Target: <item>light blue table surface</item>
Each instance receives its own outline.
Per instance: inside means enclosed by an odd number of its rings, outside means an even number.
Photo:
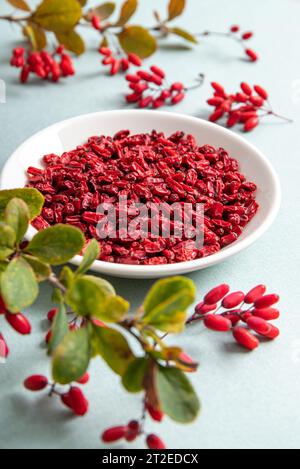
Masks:
[[[195,32],[207,29],[224,30],[233,23],[241,24],[245,30],[252,29],[257,33],[251,44],[261,54],[261,60],[253,66],[239,59],[240,51],[237,44],[221,39],[202,40],[198,47],[187,52],[174,49],[170,44],[159,51],[153,61],[162,65],[174,78],[188,83],[200,72],[204,72],[209,79],[203,88],[190,95],[175,111],[194,116],[207,116],[209,110],[205,103],[210,92],[209,81],[218,80],[234,92],[242,80],[264,85],[270,92],[273,104],[278,111],[296,119],[292,125],[270,120],[246,137],[267,155],[280,176],[283,190],[283,202],[279,217],[266,235],[250,248],[221,265],[190,275],[197,285],[199,296],[220,282],[228,282],[233,288],[246,290],[258,283],[265,282],[271,291],[280,292],[282,316],[279,322],[282,333],[281,338],[273,343],[264,344],[254,353],[248,354],[233,346],[231,337],[203,331],[200,326],[190,329],[176,341],[201,363],[200,371],[191,378],[202,400],[203,409],[200,418],[190,426],[179,426],[166,419],[160,426],[149,422],[148,428],[162,435],[170,448],[300,448],[300,322],[299,267],[300,263],[299,230],[300,124],[299,120],[300,102],[300,0],[189,0],[185,16],[177,22]],[[140,398],[123,392],[117,377],[99,360],[93,361],[91,381],[85,389],[92,408],[84,419],[72,418],[56,400],[29,394],[22,389],[21,382],[28,374],[49,372],[42,341],[47,327],[43,319],[50,306],[50,288],[43,285],[38,302],[28,312],[34,330],[30,337],[22,338],[9,329],[1,317],[1,329],[9,342],[11,355],[6,365],[0,365],[0,448],[101,448],[99,434],[108,426],[126,422],[140,413]],[[109,78],[101,70],[98,55],[92,50],[76,61],[77,76],[58,85],[47,83],[31,83],[23,87],[17,83],[17,71],[8,66],[11,48],[18,44],[18,32],[2,22],[0,26],[0,76],[7,84],[7,104],[0,104],[0,161],[1,167],[20,143],[42,128],[66,118],[89,112],[122,108],[125,85],[123,77]],[[152,281],[113,279],[118,292],[128,298],[134,307],[140,302]],[[136,19],[151,25],[151,11],[155,8],[164,10],[165,0],[140,0],[140,9]],[[5,2],[1,0],[1,12],[5,12]],[[88,39],[92,46],[94,34]],[[142,440],[135,447],[143,447]]]

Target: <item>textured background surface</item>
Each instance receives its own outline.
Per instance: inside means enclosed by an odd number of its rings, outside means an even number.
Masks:
[[[191,329],[177,340],[202,364],[199,373],[192,377],[203,403],[202,415],[196,423],[187,427],[180,427],[167,420],[158,428],[149,421],[149,429],[156,427],[171,448],[300,448],[300,367],[299,270],[300,260],[299,237],[299,185],[300,81],[299,34],[300,0],[189,0],[185,16],[178,22],[196,32],[207,28],[223,30],[230,24],[237,23],[257,33],[252,45],[263,57],[255,66],[238,59],[240,52],[236,44],[218,39],[203,40],[196,50],[178,52],[170,46],[161,50],[153,61],[162,65],[176,79],[192,80],[198,72],[205,72],[210,81],[217,79],[234,91],[242,80],[260,83],[270,90],[273,103],[278,110],[295,118],[293,126],[269,121],[246,137],[267,154],[280,176],[283,188],[283,203],[279,217],[268,234],[248,250],[222,265],[192,275],[200,294],[216,284],[225,281],[235,288],[246,290],[259,282],[265,282],[271,289],[282,294],[281,338],[273,343],[264,345],[251,355],[231,345],[230,337],[202,331],[200,327]],[[49,371],[41,343],[47,326],[42,320],[49,306],[50,289],[44,286],[37,304],[28,312],[34,327],[32,336],[24,339],[9,330],[1,319],[1,328],[9,341],[12,352],[8,363],[0,366],[0,448],[100,448],[99,433],[109,425],[124,422],[140,413],[139,399],[123,392],[116,377],[98,360],[93,363],[93,378],[85,390],[91,402],[91,412],[83,419],[76,420],[54,400],[31,395],[22,390],[21,382],[28,374]],[[0,77],[7,83],[7,104],[0,104],[0,162],[1,166],[20,143],[42,128],[65,118],[88,112],[121,108],[125,84],[123,77],[109,78],[102,73],[97,53],[89,52],[76,62],[77,76],[59,85],[32,83],[23,88],[17,84],[16,72],[7,65],[11,49],[16,43],[17,33],[2,22],[0,26],[1,60]],[[197,116],[207,116],[206,100],[209,84],[191,95],[175,110]],[[126,296],[135,306],[152,282],[114,280],[118,292]],[[165,9],[165,0],[140,0],[141,6],[138,16],[144,24],[151,21],[150,13],[153,8]]]

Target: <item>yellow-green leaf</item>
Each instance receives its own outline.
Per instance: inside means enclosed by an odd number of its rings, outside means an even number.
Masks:
[[[15,238],[17,243],[21,242],[28,228],[30,216],[29,210],[27,204],[21,199],[14,198],[10,200],[5,210],[4,217],[6,223],[14,230],[15,234]]]
[[[33,270],[29,264],[23,258],[19,257],[12,260],[1,277],[1,293],[8,310],[12,313],[16,313],[29,306],[34,303],[38,295],[38,284]]]
[[[52,366],[52,373],[54,381],[62,385],[71,383],[71,382],[79,380],[85,373],[89,365],[90,357],[89,332],[88,334],[88,328],[84,327],[74,331],[70,331],[65,335],[60,343],[56,348],[54,352]]]
[[[36,278],[38,282],[42,282],[46,280],[50,277],[51,273],[51,270],[50,265],[41,261],[37,258],[33,256],[22,254],[22,257],[26,260],[33,270],[35,274]]]
[[[94,261],[98,259],[100,254],[100,249],[99,244],[97,240],[93,239],[89,243],[85,250],[82,262],[81,263],[76,272],[76,275],[80,275],[83,274],[89,270]]]
[[[197,38],[194,35],[183,29],[181,28],[176,27],[168,29],[170,32],[186,40],[195,44],[199,43],[198,42]]]
[[[160,366],[156,376],[157,389],[160,403],[161,410],[173,420],[180,423],[189,423],[195,420],[200,410],[200,402],[190,382],[181,370],[170,367],[165,368]]]
[[[2,219],[4,214],[5,209],[9,201],[14,198],[19,198],[23,200],[28,206],[30,214],[30,220],[32,220],[38,216],[41,212],[44,202],[44,198],[40,192],[33,188],[25,188],[21,189],[1,190],[0,193],[0,219]]]
[[[91,10],[90,9],[89,16],[94,15],[98,16],[101,19],[99,20],[104,20],[108,18],[114,13],[116,6],[116,4],[112,2],[106,2],[102,4],[97,6]]]
[[[135,358],[129,365],[122,377],[122,383],[126,390],[131,393],[138,393],[142,391],[144,387],[144,381],[146,372],[148,367],[148,363],[149,363],[147,359],[143,357],[139,358]]]
[[[118,20],[115,24],[115,26],[124,26],[129,20],[132,17],[136,10],[138,5],[138,1],[136,0],[126,0],[123,4],[121,8],[120,16]]]
[[[168,8],[168,20],[172,20],[182,14],[184,10],[186,2],[185,0],[170,0]]]
[[[73,29],[80,19],[82,15],[82,11],[80,3],[76,0],[43,0],[31,17],[31,21],[37,24],[44,29],[55,32],[65,32]]]
[[[14,252],[15,248],[16,235],[12,227],[2,222],[0,222],[0,260],[5,260]]]
[[[24,11],[31,11],[29,6],[25,0],[7,0],[9,4],[10,4],[14,7]]]
[[[51,338],[48,347],[48,351],[51,355],[57,347],[62,341],[65,336],[69,331],[67,313],[64,304],[60,303],[58,310],[54,318],[53,323],[51,329]]]
[[[155,38],[150,34],[148,30],[140,26],[129,26],[122,31],[118,36],[119,37],[119,41],[123,49],[128,53],[133,53],[137,54],[141,58],[146,58],[152,55],[156,51],[157,47],[157,43]]]
[[[99,354],[113,371],[121,376],[123,376],[129,365],[133,360],[135,358],[125,338],[119,331],[110,328],[94,327],[93,330],[93,344]]]
[[[66,32],[56,33],[56,37],[59,43],[64,45],[66,49],[78,55],[84,54],[85,50],[85,43],[81,36],[74,30],[71,30]]]
[[[45,48],[47,44],[47,38],[44,30],[40,27],[34,23],[30,22],[29,21],[25,27],[24,26],[23,32],[26,37],[28,37],[31,43],[33,50],[41,50]]]

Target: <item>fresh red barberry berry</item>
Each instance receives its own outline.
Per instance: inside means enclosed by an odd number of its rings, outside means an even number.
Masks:
[[[158,449],[156,450],[166,449],[166,447],[164,443],[161,439],[161,438],[154,434],[149,434],[146,439],[146,443],[149,449]]]
[[[259,317],[268,321],[271,320],[275,320],[279,318],[280,317],[280,313],[277,309],[271,308],[267,308],[263,309],[256,309],[252,310],[253,317],[254,316]]]
[[[73,410],[72,407],[72,402],[70,394],[70,392],[66,392],[66,393],[61,394],[60,398],[61,398],[62,403],[69,408]]]
[[[280,332],[278,328],[273,325],[270,325],[271,329],[270,330],[265,336],[267,338],[271,340],[273,340],[277,338],[280,334]]]
[[[74,413],[79,416],[83,416],[87,413],[89,405],[89,404],[83,393],[80,388],[73,386],[72,386],[69,392],[69,396],[71,405],[71,407]]]
[[[238,309],[240,310],[234,310],[223,313],[222,312],[222,316],[231,321],[232,327],[234,327],[240,322],[241,318],[240,316],[242,312],[242,310]]]
[[[56,49],[56,53],[60,55],[64,53],[65,49],[64,45],[59,45]]]
[[[256,92],[262,99],[267,100],[268,98],[268,94],[266,90],[260,86],[258,85],[254,85],[254,89]]]
[[[31,332],[31,326],[28,320],[24,315],[20,313],[16,314],[12,314],[7,312],[5,315],[5,317],[7,321],[15,331],[22,335],[29,335]]]
[[[278,295],[274,294],[268,294],[270,295],[266,295],[260,298],[255,301],[254,305],[256,309],[263,309],[268,308],[279,302],[280,298]]]
[[[150,66],[152,67],[150,68],[153,73],[163,79],[164,79],[166,75],[164,71],[162,69],[155,65],[152,65],[154,66]]]
[[[27,82],[30,74],[30,67],[26,65],[25,64],[21,71],[20,78],[20,82],[24,84]]]
[[[99,30],[99,32],[102,28],[101,27],[101,22],[99,17],[95,15],[93,15],[91,19],[91,23],[94,29]]]
[[[236,33],[240,31],[240,27],[237,25],[233,25],[230,29],[230,30],[232,33]]]
[[[240,316],[241,320],[245,323],[247,323],[248,319],[252,317],[252,313],[249,311],[247,312],[241,312]]]
[[[34,375],[27,378],[26,379],[23,384],[25,388],[31,391],[40,391],[44,389],[48,386],[48,378],[42,375]]]
[[[240,113],[238,112],[234,112],[229,115],[229,116],[226,124],[228,128],[230,128],[236,125],[240,120]]]
[[[137,420],[133,420],[128,423],[126,436],[125,437],[126,441],[131,442],[135,440],[138,436],[140,432],[140,424]]]
[[[215,331],[220,332],[227,332],[231,330],[232,326],[232,324],[230,320],[225,317],[221,315],[206,315],[204,319],[204,325],[208,328]]]
[[[220,96],[222,96],[226,97],[226,94],[223,86],[216,82],[212,82],[211,85],[216,92],[220,94]]]
[[[252,316],[247,320],[247,324],[249,328],[253,330],[258,334],[263,336],[267,336],[271,331],[271,326],[268,322],[261,318]]]
[[[53,322],[54,319],[58,311],[58,309],[56,308],[54,308],[50,310],[47,315],[47,318],[49,322]]]
[[[251,96],[252,94],[252,89],[248,83],[244,82],[242,82],[240,86],[242,90],[246,95]]]
[[[7,313],[7,309],[3,299],[0,295],[0,315],[5,314]]]
[[[82,378],[77,381],[78,383],[83,385],[87,384],[90,378],[90,376],[88,372],[86,372],[82,377]]]
[[[173,92],[180,92],[184,90],[184,84],[180,82],[177,82],[172,84],[170,89],[172,93]]]
[[[241,304],[244,300],[245,295],[244,294],[243,292],[239,291],[240,292],[235,292],[228,295],[224,298],[222,302],[222,306],[226,309],[231,309],[235,308]]]
[[[126,437],[128,430],[128,426],[118,426],[107,429],[103,432],[102,437],[102,441],[106,443],[110,443],[118,441]]]
[[[243,32],[242,39],[244,40],[248,40],[253,37],[253,32],[245,32],[244,34]]]
[[[62,54],[61,59],[60,66],[63,78],[64,77],[71,76],[75,74],[75,72],[71,58],[66,54]]]
[[[209,120],[212,122],[216,122],[223,117],[223,116],[225,112],[221,107],[219,107],[209,116]]]
[[[9,348],[4,337],[2,333],[0,333],[0,358],[2,358],[6,359],[10,353]]]
[[[49,344],[50,341],[52,336],[52,331],[50,330],[46,333],[45,338],[45,343],[48,344]]]
[[[195,308],[195,313],[198,315],[204,315],[216,310],[218,306],[217,304],[212,304],[208,305],[203,302],[200,302]]]
[[[138,67],[140,67],[142,65],[142,61],[138,55],[134,53],[129,53],[128,55],[128,59],[130,63]]]
[[[246,121],[244,126],[244,130],[245,132],[249,132],[253,130],[253,129],[259,125],[259,118],[257,117],[252,117]]]
[[[107,56],[111,56],[112,54],[112,50],[110,48],[106,47],[100,47],[99,52],[102,55]]]
[[[128,70],[130,66],[129,60],[126,58],[122,58],[121,61],[121,68],[123,72],[124,70],[124,72]]]
[[[234,328],[232,332],[235,339],[240,345],[250,350],[251,351],[255,349],[259,346],[259,340],[252,334],[246,329],[238,326]]]
[[[146,408],[149,414],[154,421],[160,422],[162,421],[164,417],[164,413],[159,409],[158,408],[154,408],[150,403],[147,403],[146,406]]]
[[[245,51],[247,55],[251,60],[251,61],[256,62],[258,60],[258,56],[256,52],[251,49],[247,48],[249,49],[245,49]]]
[[[180,103],[185,97],[185,93],[181,92],[172,97],[171,102],[174,105],[176,105]]]
[[[250,290],[247,294],[244,299],[244,302],[247,304],[254,304],[255,302],[256,301],[264,295],[267,289],[265,285],[257,285],[257,286]]]
[[[204,303],[208,305],[212,305],[219,302],[221,300],[227,295],[230,289],[229,285],[225,284],[223,284],[214,288],[205,295],[204,299]]]

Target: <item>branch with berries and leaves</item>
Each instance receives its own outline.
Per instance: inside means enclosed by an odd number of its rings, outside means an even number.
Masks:
[[[22,12],[22,14],[0,15],[0,20],[9,22],[20,27],[20,31],[27,42],[26,51],[24,47],[14,48],[11,65],[21,69],[20,81],[25,84],[31,74],[56,82],[62,77],[66,77],[75,73],[71,58],[65,51],[67,50],[77,55],[83,54],[86,48],[83,31],[87,28],[94,30],[97,35],[96,47],[102,51],[104,47],[110,52],[103,60],[103,64],[110,67],[110,75],[126,71],[132,66],[140,65],[140,61],[153,55],[159,46],[162,39],[173,36],[191,45],[197,44],[200,38],[206,38],[212,36],[218,36],[235,41],[241,46],[248,61],[255,62],[259,57],[253,50],[248,48],[246,43],[254,36],[252,32],[240,33],[239,26],[233,26],[226,32],[205,31],[195,34],[179,26],[174,26],[174,21],[182,15],[186,6],[186,0],[170,0],[168,4],[167,13],[163,16],[155,10],[154,15],[155,23],[151,28],[130,23],[138,8],[138,0],[126,0],[121,6],[116,20],[110,20],[116,9],[116,4],[112,2],[106,2],[90,9],[87,0],[43,0],[33,11],[26,0],[7,0],[8,3]],[[55,44],[54,50],[50,50],[49,44],[54,40]]]

